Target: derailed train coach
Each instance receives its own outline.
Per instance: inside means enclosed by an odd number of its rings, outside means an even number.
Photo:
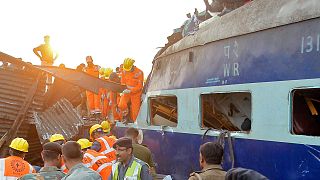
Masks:
[[[188,36],[171,46],[154,60],[153,66],[146,89],[146,94],[144,98],[136,124],[125,125],[118,122],[117,127],[121,136],[128,126],[135,126],[141,129],[143,133],[143,144],[147,145],[153,153],[156,164],[157,173],[169,175],[175,179],[187,179],[190,173],[200,169],[198,161],[199,157],[199,147],[202,143],[217,140],[218,136],[225,138],[223,167],[226,171],[232,167],[241,167],[253,169],[272,179],[318,179],[320,174],[320,119],[319,115],[320,105],[320,90],[319,86],[320,70],[320,5],[316,0],[294,1],[281,0],[273,1],[255,0],[223,16],[207,20],[194,35]]]

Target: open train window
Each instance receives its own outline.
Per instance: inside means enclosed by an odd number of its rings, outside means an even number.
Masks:
[[[292,124],[291,133],[294,134],[301,135],[316,136],[320,136],[320,88],[314,88],[310,89],[298,89],[294,90],[291,92],[292,98]]]
[[[177,97],[175,96],[158,96],[154,97],[150,97],[149,99],[150,111],[151,122],[150,120],[150,125],[161,126],[165,126],[176,127],[177,125],[177,115],[178,110],[177,103]]]
[[[202,124],[202,128],[210,128],[227,130],[232,131],[251,131],[251,94],[248,92],[235,92],[233,93],[224,93],[202,94],[201,97],[201,101],[202,111],[201,109],[202,116],[201,120]]]

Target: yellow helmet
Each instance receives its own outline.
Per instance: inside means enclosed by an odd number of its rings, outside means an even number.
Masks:
[[[101,124],[103,131],[106,133],[110,132],[110,123],[107,121],[102,121]]]
[[[93,131],[94,131],[100,128],[103,129],[101,125],[100,124],[96,124],[92,126],[91,127],[89,132],[90,134],[90,138],[92,135]]]
[[[112,68],[105,68],[104,71],[104,76],[105,78],[109,78],[110,74],[114,71],[113,70]]]
[[[112,135],[108,137],[111,138],[115,140],[117,140],[116,136]]]
[[[99,70],[99,74],[102,75],[104,75],[104,73],[106,69],[107,68],[100,68]]]
[[[125,58],[123,64],[123,69],[126,71],[130,71],[132,68],[135,61],[134,59],[130,58]]]
[[[28,152],[29,145],[27,141],[25,139],[21,138],[17,138],[13,139],[9,147],[18,151],[27,152]]]
[[[50,137],[49,141],[52,142],[63,140],[64,142],[65,139],[63,135],[59,134],[54,134]]]
[[[76,142],[79,144],[80,144],[82,150],[88,148],[92,146],[92,142],[91,142],[87,139],[83,138],[81,139],[80,139]]]

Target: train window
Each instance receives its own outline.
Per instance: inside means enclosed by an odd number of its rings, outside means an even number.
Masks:
[[[177,97],[175,96],[157,96],[155,97],[151,97],[149,98],[150,112],[150,116],[151,122],[150,120],[150,125],[161,126],[165,126],[176,127],[177,125],[177,115],[178,110],[177,103]]]
[[[202,121],[202,128],[208,127],[216,129],[222,129],[232,131],[251,131],[251,94],[248,92],[235,92],[233,93],[223,93],[203,94],[201,95]]]
[[[291,132],[292,134],[312,136],[320,136],[320,88],[314,88],[312,89],[298,89],[294,90],[291,92],[292,98],[292,125]]]

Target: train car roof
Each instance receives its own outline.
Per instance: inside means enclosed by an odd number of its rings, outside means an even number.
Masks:
[[[320,17],[320,4],[318,0],[306,0],[302,1],[298,0],[269,0],[271,1],[263,0],[255,0],[221,17],[219,17],[208,19],[206,23],[193,35],[185,37],[171,46],[160,56],[157,59],[192,47],[204,45],[208,43],[228,38],[251,33],[298,22],[319,17]]]

